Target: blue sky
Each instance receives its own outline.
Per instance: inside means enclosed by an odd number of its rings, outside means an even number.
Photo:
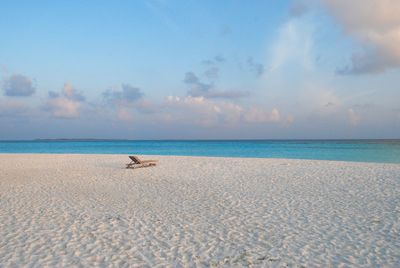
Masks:
[[[3,38],[0,44],[0,139],[67,138],[189,139],[316,138],[400,138],[400,3],[395,0],[355,0],[350,4],[344,0],[298,0],[276,1],[195,1],[148,0],[142,1],[1,1],[0,33]]]

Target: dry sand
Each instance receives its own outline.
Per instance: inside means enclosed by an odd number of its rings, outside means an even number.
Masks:
[[[159,166],[132,170],[123,169],[128,161],[127,155],[68,155],[0,154],[0,267],[19,267],[25,265],[36,267],[50,266],[157,267],[241,267],[245,266],[258,267],[304,266],[309,267],[340,266],[375,267],[379,266],[400,267],[400,165],[386,164],[276,159],[254,159],[156,156],[160,161]]]

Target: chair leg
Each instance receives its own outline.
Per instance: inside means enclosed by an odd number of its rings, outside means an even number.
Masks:
[[[128,163],[126,167],[127,169],[130,168],[134,169],[138,168],[147,167],[156,166],[156,164],[154,163],[147,163],[141,164],[129,163],[129,165]]]

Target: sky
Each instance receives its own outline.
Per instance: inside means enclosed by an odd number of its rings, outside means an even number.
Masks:
[[[331,139],[400,138],[400,0],[306,0],[214,1],[210,0],[66,1],[35,1],[5,0],[0,2],[0,140],[48,138],[151,139]]]

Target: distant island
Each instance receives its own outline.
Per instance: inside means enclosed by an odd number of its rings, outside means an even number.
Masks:
[[[124,139],[106,139],[88,138],[44,138],[39,138],[37,139],[32,140],[35,141],[116,141],[120,140],[121,141],[128,141]]]

